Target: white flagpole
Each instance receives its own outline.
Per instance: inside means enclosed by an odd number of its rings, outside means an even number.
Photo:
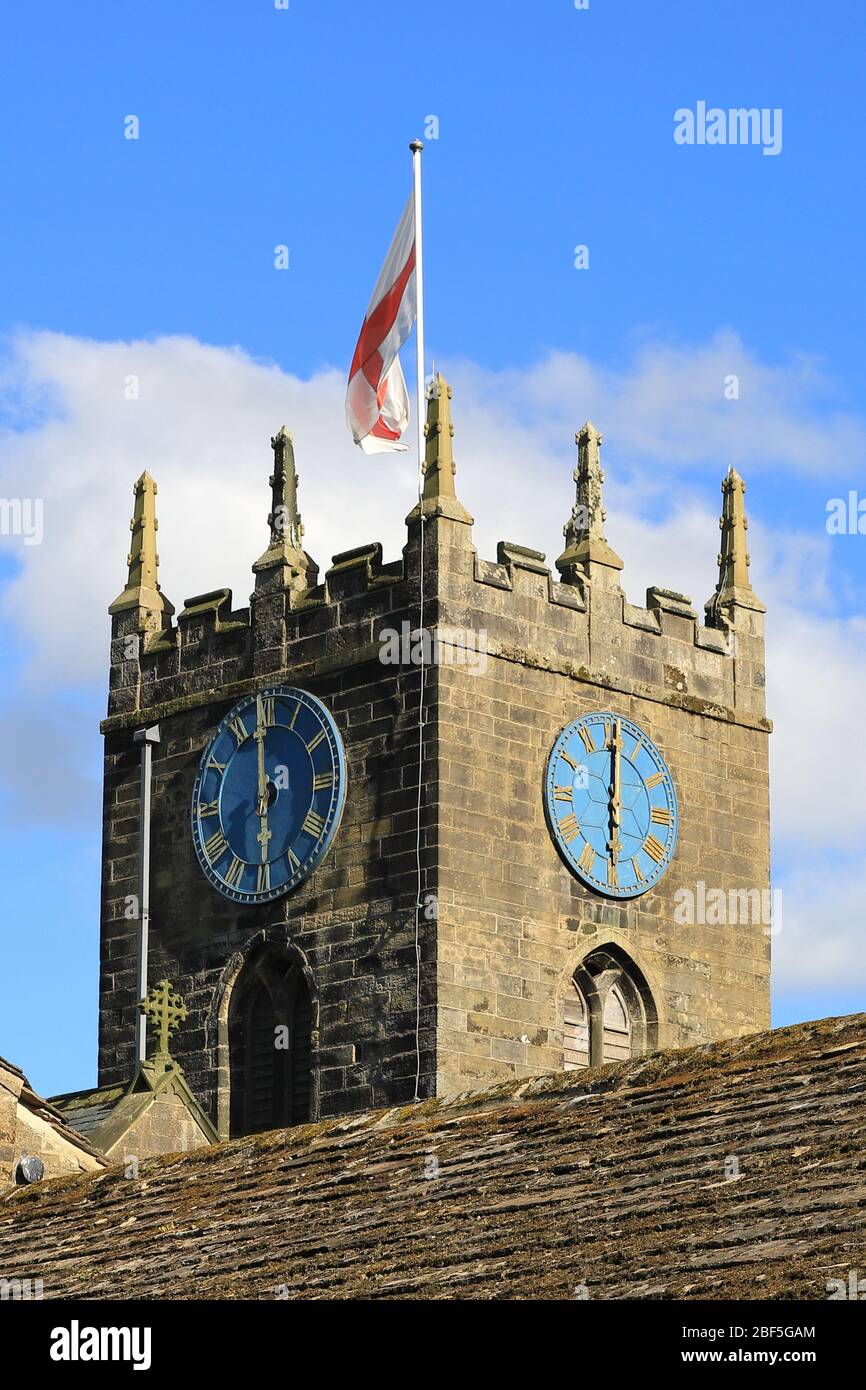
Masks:
[[[416,1065],[414,1092],[414,1101],[420,1101],[421,1057],[420,1029],[421,1013],[421,966],[420,921],[423,879],[421,859],[421,819],[423,790],[425,670],[424,661],[424,557],[425,545],[423,501],[425,442],[424,430],[426,413],[423,298],[422,211],[421,206],[421,163],[422,141],[414,140],[410,145],[413,161],[416,316],[416,402],[418,457],[419,535],[419,628],[421,632],[421,654],[418,726],[418,779],[416,817],[416,895],[414,929],[414,943],[416,963],[416,1014],[415,1037]]]
[[[424,428],[426,411],[425,390],[423,273],[421,166],[422,141],[414,140],[410,145],[413,158],[416,314],[416,370],[417,374],[416,397],[419,474],[419,498],[423,492],[423,465],[425,450]]]

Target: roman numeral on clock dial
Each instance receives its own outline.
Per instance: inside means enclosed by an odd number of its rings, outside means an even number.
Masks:
[[[240,717],[237,717],[230,722],[228,727],[234,736],[239,747],[247,738],[248,734],[245,725]]]
[[[593,867],[595,858],[595,851],[590,843],[586,843],[578,861],[580,869],[585,873],[590,873]]]
[[[244,861],[233,855],[231,863],[223,876],[225,882],[232,887],[237,887],[239,884],[243,875],[245,865]]]
[[[648,835],[643,844],[642,848],[655,863],[659,863],[664,859],[665,853],[665,847],[652,835]]]
[[[324,828],[325,820],[314,811],[310,809],[303,823],[303,829],[308,833],[318,838]]]
[[[573,813],[566,816],[558,822],[559,829],[567,843],[574,839],[580,831],[580,827],[574,814]]]
[[[204,843],[203,847],[205,855],[212,866],[219,859],[228,848],[227,842],[221,828],[210,836]]]

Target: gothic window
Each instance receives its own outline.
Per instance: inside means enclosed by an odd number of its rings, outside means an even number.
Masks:
[[[567,1070],[627,1059],[655,1049],[658,1037],[657,1015],[651,992],[641,972],[621,949],[612,944],[594,951],[581,963],[567,987],[563,1014],[564,1066]]]
[[[283,950],[270,947],[247,963],[237,980],[232,995],[229,1018],[229,1039],[231,1082],[231,1136],[260,1132],[304,1122],[310,1118],[312,1005],[306,982],[297,964]]]
[[[571,979],[567,993],[565,1004],[564,1043],[564,1069],[576,1069],[588,1066],[590,1058],[589,1013],[585,999],[575,980]]]

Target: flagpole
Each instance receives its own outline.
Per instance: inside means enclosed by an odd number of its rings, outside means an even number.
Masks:
[[[413,1100],[420,1102],[421,1056],[421,946],[420,937],[423,878],[421,858],[421,831],[423,790],[425,669],[424,658],[424,558],[425,546],[423,497],[425,444],[425,368],[424,345],[422,215],[421,196],[421,155],[423,143],[416,139],[410,145],[413,163],[416,317],[416,412],[418,455],[419,539],[419,627],[421,634],[421,660],[419,676],[418,741],[418,778],[416,816],[416,896],[414,920],[414,944],[416,967],[416,1004],[415,1037],[416,1067]]]
[[[419,470],[419,498],[423,492],[423,465],[425,450],[424,426],[426,413],[425,400],[424,312],[423,289],[422,201],[421,180],[421,153],[424,147],[420,140],[415,140],[410,144],[413,160],[415,255],[416,322],[416,416]]]

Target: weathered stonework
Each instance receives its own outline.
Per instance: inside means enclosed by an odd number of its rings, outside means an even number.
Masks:
[[[262,939],[290,944],[307,974],[314,1006],[313,1035],[314,1111],[323,1116],[411,1097],[416,1071],[415,942],[418,669],[382,666],[373,629],[413,619],[418,583],[411,563],[383,566],[379,545],[336,556],[324,582],[300,597],[292,588],[254,594],[249,610],[233,611],[228,591],[188,600],[175,626],[130,646],[136,614],[114,616],[109,717],[106,723],[100,1017],[100,1084],[121,1080],[131,1075],[137,921],[127,916],[129,898],[137,893],[139,758],[131,738],[135,728],[160,721],[161,742],[154,747],[151,903],[151,979],[168,976],[184,996],[190,1015],[172,1047],[196,1095],[225,1133],[228,1117],[216,1084],[227,1077],[224,1010],[239,965]],[[262,907],[239,907],[216,894],[199,870],[190,837],[190,802],[198,761],[214,727],[241,693],[275,682],[302,685],[323,699],[334,714],[347,749],[350,791],[339,835],[318,871],[288,899]],[[420,1027],[422,1095],[434,1085],[435,924],[422,918],[420,946],[423,968]],[[431,893],[436,800],[427,762],[420,853]],[[435,684],[427,679],[427,717],[435,719]]]
[[[65,1118],[54,1105],[34,1092],[23,1072],[0,1057],[0,1191],[21,1181],[19,1166],[24,1158],[41,1161],[44,1177],[51,1178],[97,1170],[106,1167],[106,1158],[97,1147],[65,1122]]]
[[[763,1029],[769,1022],[769,935],[762,923],[734,926],[676,925],[674,896],[678,888],[765,889],[769,887],[768,777],[762,605],[730,568],[744,516],[730,517],[724,574],[703,626],[686,597],[653,587],[644,609],[626,603],[618,580],[621,563],[603,536],[599,473],[577,480],[589,517],[572,516],[555,580],[538,552],[501,542],[496,562],[479,560],[472,545],[472,519],[456,498],[448,389],[440,377],[430,400],[424,498],[410,515],[403,560],[384,565],[379,544],[336,556],[321,585],[297,535],[289,555],[274,532],[248,609],[234,610],[228,590],[189,599],[172,625],[154,627],[153,610],[129,605],[113,613],[111,678],[106,736],[100,1012],[100,1083],[119,1081],[132,1072],[136,921],[126,916],[128,896],[137,892],[139,762],[133,730],[159,722],[162,741],[154,748],[151,978],[170,977],[191,1010],[175,1046],[191,1087],[222,1132],[226,1133],[226,1007],[239,968],[260,941],[288,943],[305,974],[313,1002],[313,1112],[320,1116],[406,1101],[414,1094],[418,1027],[421,1096],[561,1067],[563,1058],[563,1004],[569,978],[590,949],[607,944],[634,960],[653,995],[659,1046],[677,1046]],[[276,905],[242,908],[216,895],[199,870],[190,836],[190,801],[198,760],[217,723],[239,696],[274,683],[297,684],[319,696],[334,714],[346,745],[350,787],[341,829],[314,877]],[[657,887],[637,899],[613,903],[582,887],[560,861],[545,825],[541,791],[546,754],[564,724],[592,709],[609,709],[639,723],[662,750],[675,780],[682,819],[675,859]],[[416,1019],[416,829],[419,669],[379,661],[382,633],[417,626],[422,532],[424,548],[425,626],[437,630],[447,659],[426,671],[421,828],[420,1017]],[[487,634],[487,667],[461,660],[461,632]],[[588,425],[580,435],[584,470],[598,468],[598,434]]]

